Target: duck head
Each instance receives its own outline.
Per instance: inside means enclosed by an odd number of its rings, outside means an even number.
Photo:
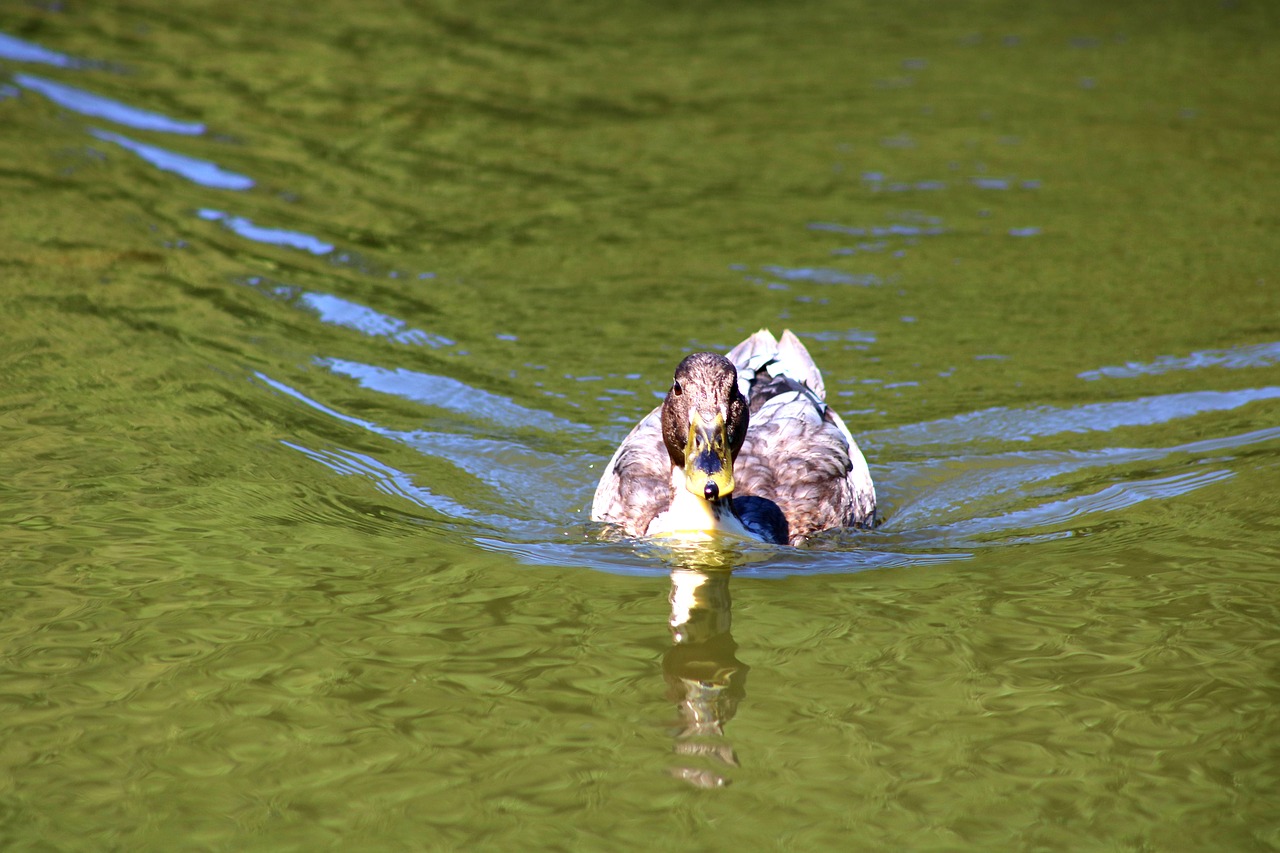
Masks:
[[[686,488],[692,493],[709,501],[716,501],[729,495],[734,489],[733,463],[745,439],[749,417],[748,403],[738,388],[736,367],[727,359],[714,353],[700,352],[689,355],[677,366],[671,386],[662,405],[662,432],[664,442],[673,465],[683,470]]]

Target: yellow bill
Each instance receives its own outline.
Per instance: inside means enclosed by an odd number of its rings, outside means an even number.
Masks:
[[[707,500],[715,500],[729,495],[734,489],[733,464],[724,417],[718,412],[708,424],[703,422],[697,411],[690,411],[690,425],[688,439],[684,449],[685,462],[684,466],[685,482],[689,491]]]

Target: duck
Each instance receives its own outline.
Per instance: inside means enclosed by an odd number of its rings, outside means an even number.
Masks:
[[[674,537],[696,541],[725,537],[799,547],[826,529],[874,525],[876,514],[876,491],[864,455],[838,413],[828,405],[822,375],[802,342],[788,329],[777,337],[763,328],[723,354],[696,351],[679,362],[662,402],[631,430],[606,465],[592,499],[591,518],[629,537]]]

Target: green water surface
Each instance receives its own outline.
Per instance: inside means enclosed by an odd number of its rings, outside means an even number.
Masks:
[[[1280,101],[1280,7],[1271,2],[632,2],[80,2],[11,4],[0,10],[0,841],[4,850],[1273,850],[1280,846]],[[828,392],[872,463],[884,524],[804,548],[687,554],[601,538],[585,516],[600,467],[689,350],[726,349],[759,327],[796,330],[824,370]]]

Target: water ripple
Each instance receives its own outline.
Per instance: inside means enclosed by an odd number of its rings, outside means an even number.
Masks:
[[[790,268],[777,265],[769,265],[762,268],[764,272],[787,281],[809,281],[821,284],[839,284],[863,286],[872,286],[880,283],[880,278],[872,274],[857,275],[838,270],[822,268]]]
[[[465,505],[416,484],[409,475],[375,459],[369,455],[343,449],[323,450],[310,448],[282,439],[282,444],[305,455],[340,475],[363,477],[373,482],[376,488],[392,496],[401,498],[423,507],[431,509],[448,518],[458,520],[484,520],[481,515]],[[497,518],[489,521],[503,521]]]
[[[454,412],[487,424],[491,430],[521,430],[530,428],[552,432],[567,430],[583,432],[589,428],[543,411],[524,407],[502,396],[485,391],[449,377],[423,373],[402,368],[388,369],[335,358],[320,358],[317,362],[334,372],[357,380],[362,387]]]
[[[328,417],[408,447],[472,478],[466,505],[461,501],[462,483],[457,483],[451,497],[443,497],[412,483],[408,476],[382,461],[351,450],[304,450],[300,444],[295,449],[343,474],[359,474],[373,480],[383,492],[400,495],[452,518],[481,521],[514,534],[545,538],[549,528],[580,509],[585,485],[578,457],[538,451],[510,437],[506,427],[517,428],[519,412],[531,412],[493,395],[489,395],[448,379],[417,374],[418,379],[439,379],[449,391],[444,401],[455,392],[477,393],[487,399],[489,408],[500,419],[497,425],[484,419],[482,428],[499,436],[465,434],[455,422],[446,430],[397,430],[338,411],[277,380],[258,373],[258,380]],[[475,508],[482,503],[492,508],[488,515]],[[461,411],[474,417],[476,413],[462,407]]]
[[[1280,385],[1230,391],[1199,391],[1144,397],[1130,401],[1087,404],[1070,408],[1045,406],[1026,409],[996,407],[943,419],[913,424],[867,435],[870,442],[895,445],[920,446],[947,444],[965,444],[977,439],[1000,441],[1030,441],[1035,438],[1065,433],[1106,432],[1124,427],[1148,426],[1207,413],[1233,410],[1258,401],[1280,398]]]
[[[113,143],[130,151],[157,168],[177,174],[194,183],[211,188],[242,191],[252,188],[255,184],[253,178],[223,169],[211,162],[175,153],[160,147],[139,142],[117,133],[94,128],[89,131],[91,135],[100,140]]]
[[[1280,341],[1256,345],[1196,351],[1186,356],[1161,356],[1150,362],[1129,362],[1121,366],[1107,366],[1078,374],[1079,378],[1092,381],[1104,378],[1132,378],[1149,375],[1158,375],[1179,370],[1192,370],[1215,367],[1234,369],[1267,367],[1280,364]]]
[[[1011,451],[985,456],[971,454],[895,464],[892,471],[876,471],[888,494],[911,495],[904,504],[886,503],[889,522],[878,531],[832,531],[805,551],[778,550],[745,559],[735,571],[758,577],[850,572],[890,566],[964,560],[974,547],[1071,536],[1080,518],[1120,512],[1145,501],[1170,499],[1228,480],[1235,472],[1221,466],[1171,472],[1166,469],[1176,455],[1207,463],[1211,455],[1280,439],[1279,426],[1159,448],[1107,448],[1085,451]],[[503,551],[530,565],[581,565],[605,572],[646,574],[671,562],[662,549],[645,542],[596,542],[596,526],[586,523],[582,505],[593,475],[558,443],[552,452],[538,451],[512,437],[513,431],[534,427],[559,435],[588,429],[447,377],[376,367],[338,359],[319,359],[320,364],[369,388],[465,416],[477,434],[452,421],[442,430],[396,430],[337,411],[261,374],[259,380],[329,417],[392,440],[446,464],[493,488],[481,491],[451,488],[446,496],[417,484],[410,475],[368,454],[346,449],[316,450],[291,441],[289,446],[342,475],[366,477],[380,490],[455,520],[481,524],[502,534],[474,539],[483,549]],[[940,443],[991,437],[990,411],[881,433],[876,440]],[[1280,395],[1277,389],[1257,389],[1238,395],[1171,395],[1161,404],[1138,400],[1139,411],[1179,416]],[[1028,431],[1026,413],[996,412],[998,423],[1021,423],[1020,436],[1053,434],[1071,426],[1084,408],[1051,411]],[[1108,482],[1091,489],[1079,473],[1097,469]],[[1124,412],[1131,403],[1097,405]],[[1125,421],[1112,413],[1103,419],[1112,424]]]
[[[1095,493],[1046,502],[1030,508],[1008,512],[995,517],[965,519],[937,528],[940,534],[955,544],[951,537],[957,536],[969,539],[1020,530],[1036,531],[1032,536],[1021,537],[1019,541],[1035,541],[1065,535],[1067,531],[1049,531],[1045,529],[1068,525],[1085,515],[1117,512],[1142,502],[1155,499],[1169,499],[1232,478],[1234,472],[1216,469],[1112,484]]]
[[[1220,453],[1280,440],[1280,426],[1159,448],[1106,448],[1088,451],[1005,452],[987,456],[965,455],[895,465],[893,487],[910,494],[889,520],[893,528],[917,529],[942,524],[966,523],[985,514],[990,518],[1008,515],[1005,507],[1048,489],[1056,480],[1090,470],[1119,472],[1140,465],[1149,470],[1178,456],[1200,461]],[[943,521],[954,514],[962,517],[956,522]],[[1008,529],[995,522],[992,529]],[[1067,487],[1059,483],[1055,491]]]
[[[807,226],[812,230],[828,231],[856,236],[891,237],[912,237],[941,235],[946,233],[946,229],[939,225],[924,225],[896,224],[885,226],[872,226],[868,227],[848,226],[837,223],[823,222],[812,222]]]
[[[0,32],[0,59],[21,62],[40,63],[65,68],[82,68],[93,67],[95,63],[79,59]]]
[[[302,250],[317,255],[330,254],[335,248],[332,244],[326,243],[311,235],[291,230],[259,226],[246,218],[207,208],[203,208],[197,211],[197,215],[206,221],[219,222],[226,228],[247,239],[257,242],[278,246]]]
[[[295,293],[297,302],[315,312],[323,322],[355,330],[372,337],[385,337],[402,344],[425,345],[438,348],[452,346],[455,342],[446,337],[409,326],[407,322],[364,305],[330,294],[310,292]]]
[[[141,109],[68,85],[25,73],[14,74],[14,81],[22,87],[39,93],[60,106],[85,116],[104,119],[141,130],[163,132],[184,135],[199,135],[205,133],[205,124],[197,122],[185,122],[157,113]]]

